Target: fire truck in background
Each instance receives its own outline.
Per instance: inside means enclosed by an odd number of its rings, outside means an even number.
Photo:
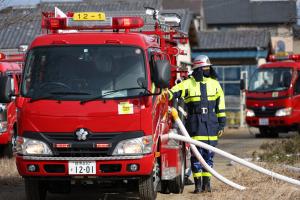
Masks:
[[[18,110],[18,130],[16,163],[19,173],[24,177],[27,200],[45,199],[47,192],[56,193],[69,193],[72,184],[95,184],[114,191],[130,190],[137,191],[141,199],[155,199],[158,191],[164,192],[181,193],[184,187],[184,174],[186,163],[186,147],[184,143],[173,141],[162,141],[161,136],[174,128],[168,110],[168,101],[160,101],[157,97],[163,89],[173,85],[183,71],[176,67],[177,56],[186,53],[177,47],[178,43],[186,44],[188,40],[187,35],[174,28],[180,21],[179,17],[173,14],[161,15],[155,9],[147,9],[146,13],[152,15],[156,20],[153,31],[143,31],[144,20],[139,17],[106,17],[104,12],[87,12],[69,13],[58,16],[53,13],[43,13],[42,27],[47,33],[34,39],[27,53],[20,92],[8,91],[0,97],[10,102],[12,96],[17,96],[16,102]],[[1,78],[0,83],[10,88],[11,83],[9,78]]]
[[[300,55],[293,54],[291,55],[286,54],[284,55],[273,55],[269,56],[269,62],[260,66],[254,73],[250,79],[248,89],[246,92],[246,123],[250,126],[259,128],[260,133],[258,136],[278,137],[278,133],[282,132],[282,133],[290,131],[296,131],[300,132]]]
[[[0,157],[6,157],[11,158],[13,155],[13,150],[15,142],[17,131],[17,123],[16,106],[14,101],[0,101]],[[18,93],[19,89],[18,88],[21,77],[22,69],[23,54],[6,55],[0,52],[0,74],[1,78],[10,78],[12,88],[14,92]],[[10,88],[6,88],[2,83],[0,86],[0,93],[4,94]]]

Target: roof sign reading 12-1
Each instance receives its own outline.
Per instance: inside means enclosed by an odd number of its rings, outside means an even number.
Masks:
[[[100,12],[75,12],[73,16],[73,20],[76,21],[89,20],[93,20],[102,21],[106,19],[105,14],[106,13]]]

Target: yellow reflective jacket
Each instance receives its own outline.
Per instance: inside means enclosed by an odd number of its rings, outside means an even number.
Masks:
[[[194,139],[208,142],[209,143],[214,144],[218,141],[217,132],[225,127],[226,120],[225,107],[225,103],[224,94],[222,89],[218,81],[212,78],[208,78],[204,77],[202,82],[197,82],[193,77],[189,77],[191,78],[185,80],[171,88],[169,91],[169,100],[172,100],[174,98],[183,98],[187,106],[188,114],[188,118],[186,123],[186,127],[189,133]]]

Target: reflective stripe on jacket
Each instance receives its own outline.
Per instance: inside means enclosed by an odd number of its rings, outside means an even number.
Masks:
[[[193,77],[189,77],[191,78],[185,80],[171,88],[169,91],[169,100],[172,100],[174,98],[183,98],[187,106],[188,112],[188,118],[186,123],[186,127],[191,137],[195,137],[196,140],[206,141],[211,144],[215,144],[218,140],[217,133],[220,130],[224,128],[226,120],[224,94],[222,89],[218,81],[214,79],[204,77],[202,82],[197,82]]]

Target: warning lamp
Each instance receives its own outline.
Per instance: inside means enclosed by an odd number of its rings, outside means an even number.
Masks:
[[[140,17],[107,17],[103,20],[86,20],[80,19],[79,21],[76,17],[75,20],[73,17],[61,18],[53,17],[49,14],[43,17],[42,23],[42,27],[46,29],[53,30],[86,30],[107,29],[130,29],[139,28],[144,26],[144,22],[142,18]],[[72,12],[67,15],[72,15]]]
[[[6,58],[6,55],[4,53],[0,53],[0,60],[2,60]]]
[[[97,143],[96,146],[96,148],[110,148],[111,146],[111,144],[107,143]]]
[[[57,148],[71,148],[71,144],[65,143],[56,143],[52,145],[54,146],[52,147]]]
[[[138,17],[114,17],[113,20],[113,28],[116,29],[128,29],[139,28],[144,26],[144,22],[142,18]]]
[[[48,27],[53,30],[60,29],[64,29],[66,26],[66,19],[64,18],[50,18],[48,22],[48,24],[49,22]]]
[[[295,61],[300,60],[300,54],[291,54],[293,55],[289,55],[289,59],[294,60]]]
[[[299,61],[300,59],[300,54],[293,54],[289,55],[287,54],[283,55],[279,54],[280,55],[270,55],[268,58],[269,61],[272,62],[279,61],[288,60]]]

